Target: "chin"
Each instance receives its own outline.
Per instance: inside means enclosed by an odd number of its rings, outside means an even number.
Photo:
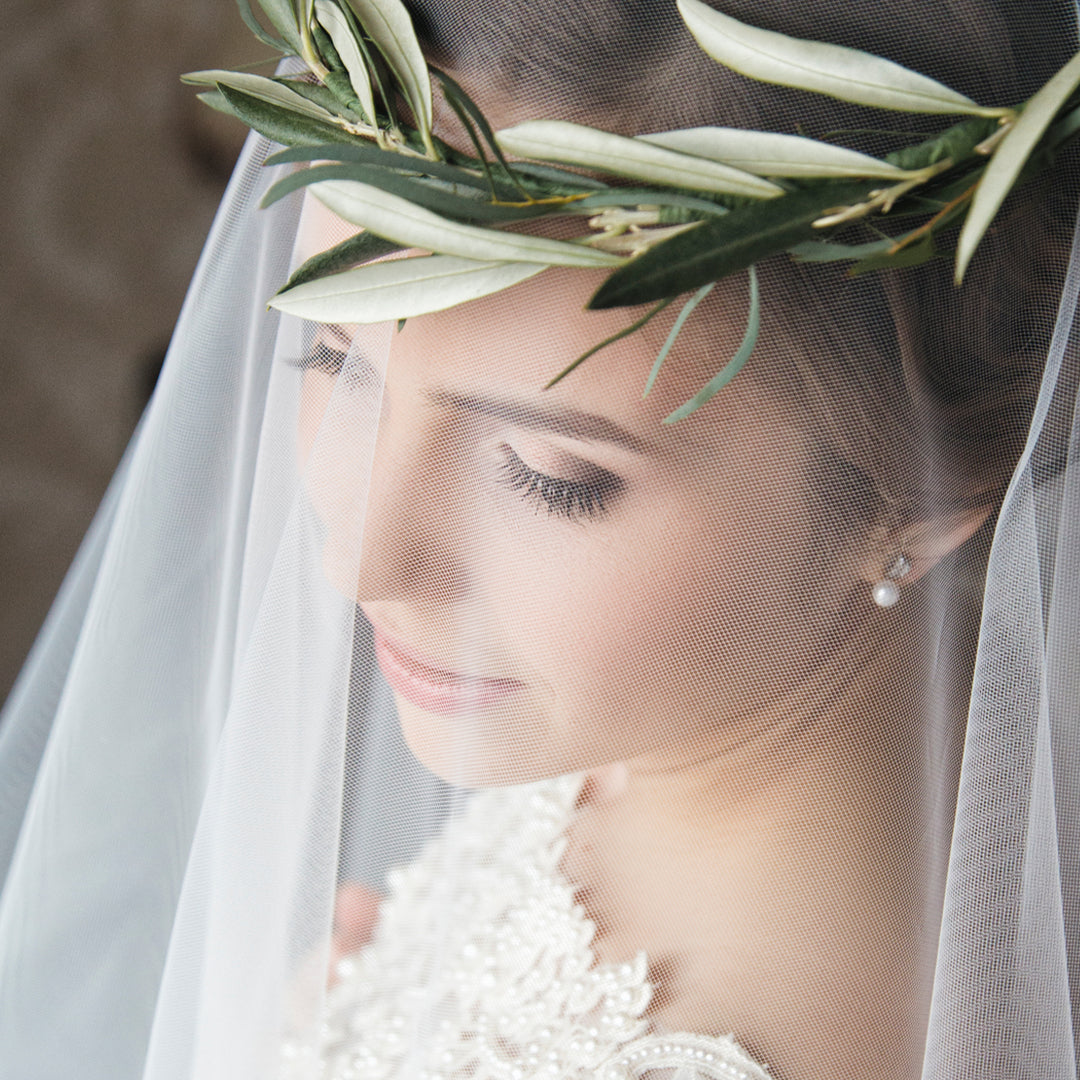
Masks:
[[[553,752],[552,738],[529,710],[490,708],[474,714],[446,716],[433,714],[395,694],[402,734],[411,752],[421,765],[447,783],[464,788],[482,788],[518,785],[580,771],[585,765]]]

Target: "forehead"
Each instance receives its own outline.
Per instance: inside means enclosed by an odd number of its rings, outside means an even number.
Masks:
[[[545,389],[550,380],[588,350],[621,331],[647,312],[647,307],[587,311],[587,300],[604,279],[606,272],[554,267],[508,290],[457,307],[408,320],[401,332],[391,334],[391,382],[411,381],[446,398],[473,396],[495,397],[533,407],[574,409],[611,420],[662,452],[715,449],[720,432],[792,420],[746,370],[704,408],[676,425],[664,425],[664,418],[695,394],[734,354],[744,333],[748,302],[745,278],[720,282],[680,332],[647,399],[642,397],[646,381],[681,307],[674,303],[640,330],[600,350],[553,387]],[[296,246],[297,261],[305,259],[353,234],[356,230],[308,194],[305,198]]]

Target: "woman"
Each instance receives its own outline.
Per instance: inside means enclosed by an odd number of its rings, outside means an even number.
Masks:
[[[550,390],[540,389],[566,363],[627,325],[627,312],[581,310],[604,273],[554,267],[502,292],[393,326],[315,325],[262,310],[290,269],[352,230],[308,196],[252,211],[270,184],[257,142],[235,180],[197,276],[158,395],[0,729],[12,858],[0,914],[0,1061],[16,1076],[258,1077],[276,1075],[431,1076],[837,1077],[1076,1077],[1069,965],[1076,953],[1075,716],[1075,480],[1066,466],[1076,382],[1071,231],[1077,185],[1074,158],[1009,201],[957,293],[948,261],[849,279],[842,268],[762,259],[758,343],[739,376],[685,420],[662,423],[741,347],[747,320],[746,275],[721,280],[684,325],[645,401],[641,385],[675,324],[674,307],[598,353]],[[667,7],[612,4],[565,12],[418,4],[420,38],[500,129],[543,114],[629,134],[715,123],[789,132],[873,127],[866,151],[882,140],[883,115],[744,80],[710,61]],[[887,55],[983,101],[1023,102],[1069,57],[1071,16],[1051,5],[902,9],[891,24],[874,12],[779,5],[734,16]],[[451,145],[468,146],[448,111],[435,128]]]

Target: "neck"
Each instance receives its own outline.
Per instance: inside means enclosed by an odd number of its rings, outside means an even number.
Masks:
[[[773,817],[796,804],[804,814],[808,799],[818,797],[834,808],[855,799],[862,816],[879,800],[880,788],[904,787],[909,804],[915,796],[909,785],[924,770],[927,724],[923,707],[933,675],[937,636],[928,624],[931,617],[918,595],[910,595],[907,610],[893,611],[859,625],[799,687],[764,710],[731,723],[718,721],[717,731],[732,731],[736,734],[623,762],[595,776],[604,789],[649,810],[658,822],[670,818],[678,828],[701,828],[710,832]]]
[[[925,1007],[926,958],[920,951],[938,911],[941,852],[931,827],[952,790],[943,745],[935,748],[921,704],[932,677],[932,654],[910,644],[927,641],[925,614],[914,602],[907,613],[889,613],[885,632],[872,637],[854,664],[822,671],[756,724],[753,735],[714,753],[694,752],[628,762],[594,777],[572,840],[569,871],[599,924],[598,948],[609,959],[623,958],[642,947],[661,962],[656,1014],[661,1025],[684,1030],[735,1029],[783,1080],[815,1078],[825,1062],[830,1076],[907,1077],[914,1068]],[[869,1032],[859,1043],[860,1065],[842,1056],[852,1044],[835,1033],[857,1021]]]

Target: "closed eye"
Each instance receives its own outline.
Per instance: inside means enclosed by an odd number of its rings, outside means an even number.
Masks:
[[[607,511],[608,503],[622,488],[623,484],[619,478],[604,470],[594,468],[592,476],[575,479],[555,477],[542,473],[525,463],[511,447],[504,443],[499,448],[504,458],[499,467],[500,481],[527,501],[533,503],[537,510],[546,508],[548,513],[571,520],[596,517]]]
[[[320,338],[300,357],[290,358],[287,362],[305,372],[317,372],[335,379],[342,376],[341,385],[346,392],[370,391],[381,389],[382,377],[378,369],[363,356],[351,348],[348,352],[334,347]]]
[[[344,367],[347,357],[344,351],[330,346],[324,341],[318,340],[301,356],[287,359],[289,364],[304,371],[319,371],[336,377]]]

